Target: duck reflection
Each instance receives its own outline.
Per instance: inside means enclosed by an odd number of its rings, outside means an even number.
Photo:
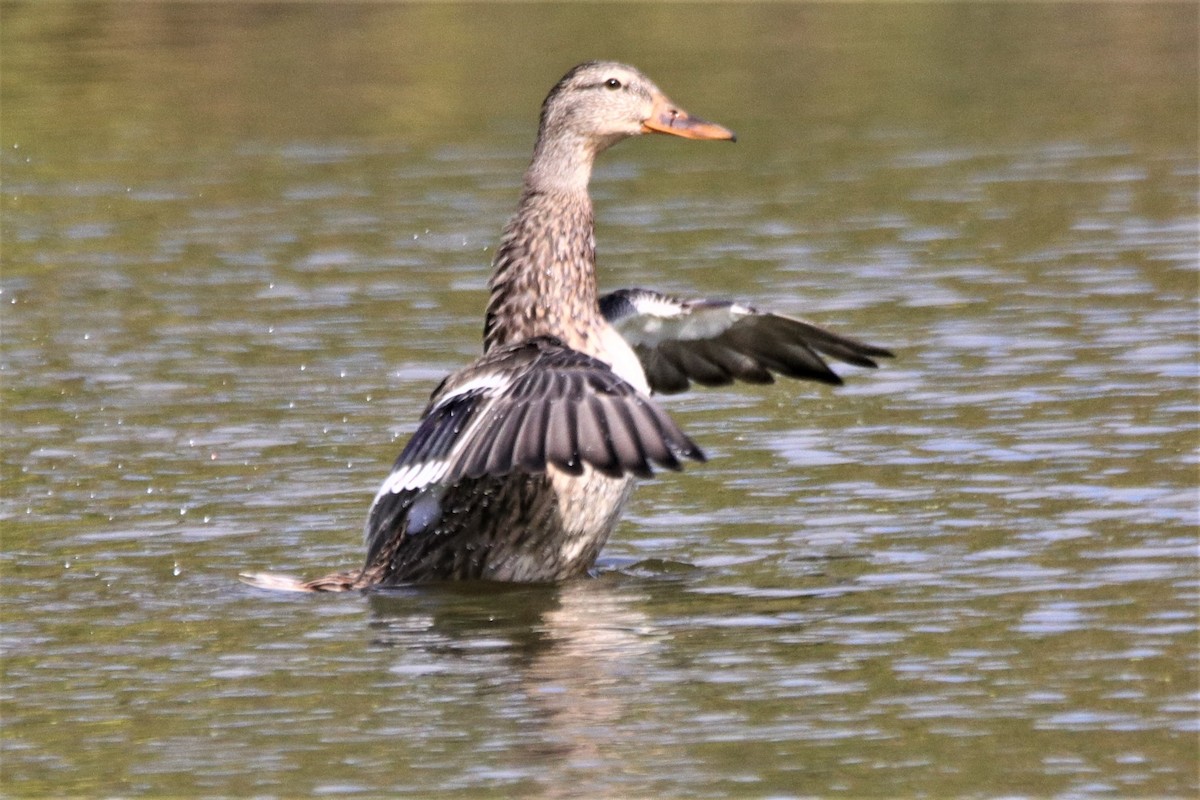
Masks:
[[[444,690],[472,695],[453,699],[465,710],[480,708],[479,714],[495,715],[496,720],[464,719],[474,732],[482,723],[488,728],[489,746],[505,750],[511,757],[509,777],[523,773],[542,788],[542,796],[579,795],[590,772],[598,782],[618,768],[628,747],[636,746],[628,731],[630,687],[642,687],[653,666],[654,652],[663,640],[641,608],[650,598],[651,587],[643,580],[610,572],[594,580],[579,580],[558,585],[459,583],[371,593],[373,644],[403,651],[392,672],[403,675],[453,675]]]

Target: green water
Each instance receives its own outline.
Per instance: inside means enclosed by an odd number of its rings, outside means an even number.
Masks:
[[[576,6],[2,3],[0,7],[0,381],[3,644],[1,789],[6,796],[545,796],[550,797],[1191,796],[1200,791],[1197,666],[1197,8],[1194,4],[644,5]],[[422,588],[384,597],[271,595],[237,583],[238,570],[274,570],[312,576],[359,563],[364,512],[437,380],[478,353],[490,250],[513,207],[545,91],[575,62],[599,56],[637,64],[685,108],[737,130],[736,146],[655,138],[623,144],[604,156],[594,181],[602,284],[744,299],[894,348],[898,357],[876,372],[846,368],[841,389],[791,383],[690,393],[664,402],[712,460],[644,484],[591,579],[553,588]]]

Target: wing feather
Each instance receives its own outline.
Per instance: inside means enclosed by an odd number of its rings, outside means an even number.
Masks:
[[[542,472],[551,464],[571,474],[579,474],[587,463],[606,474],[650,476],[653,464],[678,470],[680,458],[704,459],[700,450],[651,399],[617,376],[608,365],[546,336],[494,349],[466,369],[447,378],[435,394],[419,426],[377,495],[378,514],[391,513],[397,499],[387,496],[489,476],[503,476],[515,470],[530,473]],[[412,512],[400,507],[399,516]]]
[[[689,378],[703,385],[718,386],[733,382],[729,373],[707,358],[703,344],[698,346],[694,343],[677,340],[669,340],[659,345],[659,352],[675,367]]]
[[[548,423],[548,403],[543,397],[528,402],[526,413],[517,439],[514,456],[514,464],[520,471],[532,473],[545,469],[548,459],[546,442]]]
[[[523,423],[529,407],[528,403],[505,403],[503,416],[499,419],[496,429],[491,435],[492,440],[487,463],[487,474],[495,476],[506,475],[512,471],[518,439],[522,432]]]
[[[660,422],[651,411],[648,404],[640,402],[628,406],[632,419],[632,423],[640,433],[643,447],[648,461],[668,469],[679,470],[681,466],[672,449],[669,432],[664,431]]]
[[[604,474],[615,477],[620,474],[619,459],[613,449],[606,416],[598,398],[594,396],[587,396],[579,407],[579,436],[580,454],[583,460]]]
[[[463,440],[459,446],[458,458],[463,476],[475,479],[487,474],[490,451],[494,440],[482,435],[468,436],[464,435]],[[489,413],[487,420],[480,425],[483,430],[492,430],[496,425],[500,410],[492,408]]]
[[[654,418],[666,444],[674,457],[674,464],[668,463],[663,465],[676,470],[681,468],[677,457],[682,457],[702,462],[706,461],[706,457],[698,447],[656,403],[648,401],[643,404],[644,410],[648,411]]]
[[[769,370],[747,352],[734,346],[732,342],[723,337],[699,342],[707,358],[719,365],[730,376],[730,380],[736,379],[751,383],[769,384],[774,381]]]
[[[686,371],[677,366],[657,348],[637,344],[634,348],[649,382],[652,388],[657,392],[667,394],[682,392],[689,388],[690,382]]]
[[[560,399],[549,403],[546,438],[546,461],[553,464],[556,468],[575,475],[581,474],[583,470],[583,462],[580,457],[578,445],[576,405],[566,400]]]
[[[641,477],[651,477],[653,473],[647,459],[645,446],[642,442],[642,432],[638,429],[630,409],[633,404],[620,401],[610,396],[598,398],[605,413],[613,450],[617,457],[621,468]]]
[[[891,357],[891,351],[831,332],[802,320],[726,301],[697,300],[685,301],[645,289],[623,289],[600,298],[601,311],[636,351],[653,392],[670,393],[686,390],[692,381],[708,386],[724,385],[736,380],[758,383],[771,383],[772,373],[836,385],[842,382],[821,356],[862,367],[876,368],[875,358]]]

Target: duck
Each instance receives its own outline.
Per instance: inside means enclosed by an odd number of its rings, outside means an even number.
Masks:
[[[733,131],[685,112],[636,68],[612,61],[588,61],[569,70],[544,99],[532,159],[526,171],[516,211],[505,228],[493,259],[484,323],[482,356],[436,386],[415,430],[374,497],[365,526],[366,557],[361,568],[309,580],[268,573],[244,573],[241,579],[261,588],[311,592],[364,590],[435,581],[476,580],[551,584],[589,574],[639,480],[707,459],[703,451],[662,408],[655,396],[685,391],[693,384],[719,386],[738,381],[768,385],[778,376],[841,385],[825,358],[871,369],[892,352],[827,330],[800,319],[729,300],[686,300],[648,289],[623,289],[601,296],[597,285],[593,209],[588,187],[596,156],[625,139],[650,134],[709,141],[737,141]]]

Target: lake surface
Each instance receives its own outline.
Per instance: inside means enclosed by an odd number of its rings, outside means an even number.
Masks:
[[[1197,5],[545,6],[4,3],[0,302],[2,407],[3,793],[8,796],[544,796],[548,797],[1195,796],[1198,786],[1197,489]],[[575,62],[600,56],[636,63],[685,108],[737,130],[737,145],[650,138],[621,145],[603,157],[594,181],[602,284],[740,298],[894,348],[898,357],[874,371],[845,368],[840,389],[791,382],[696,392],[663,401],[712,460],[644,483],[591,578],[555,587],[458,586],[332,596],[276,595],[239,584],[242,569],[315,575],[359,564],[364,512],[437,380],[478,353],[488,261],[517,193],[545,91]]]

